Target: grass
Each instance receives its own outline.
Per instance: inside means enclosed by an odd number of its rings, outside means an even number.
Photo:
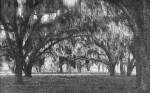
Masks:
[[[116,76],[112,77],[104,75],[93,75],[79,76],[73,75],[75,76],[63,76],[59,75],[54,76],[47,75],[43,76],[34,76],[31,78],[24,78],[25,85],[14,85],[14,76],[0,76],[1,81],[0,82],[0,93],[133,93],[135,85],[135,78],[134,76],[130,77]]]

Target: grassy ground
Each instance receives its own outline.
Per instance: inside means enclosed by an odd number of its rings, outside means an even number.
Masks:
[[[133,93],[135,85],[135,78],[134,76],[130,77],[126,77],[120,76],[111,77],[104,75],[95,75],[77,76],[54,76],[46,75],[44,76],[34,76],[31,78],[24,78],[25,85],[20,86],[16,85],[14,85],[14,76],[0,76],[1,81],[0,82],[0,93]]]

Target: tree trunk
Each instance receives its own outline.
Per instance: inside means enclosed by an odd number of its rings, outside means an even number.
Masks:
[[[34,67],[36,68],[36,72],[38,73],[39,72],[38,67]]]
[[[102,73],[106,73],[104,71],[105,66],[104,68],[104,65],[102,65]]]
[[[79,60],[77,64],[77,68],[79,73],[81,73],[81,60]]]
[[[20,85],[24,84],[23,81],[22,73],[23,67],[23,62],[22,57],[18,57],[15,62],[16,62],[15,75],[15,84]]]
[[[100,72],[100,63],[98,63],[98,72]]]
[[[17,43],[18,51],[16,55],[14,55],[15,57],[16,66],[15,73],[15,84],[20,84],[18,85],[23,84],[23,76],[22,78],[23,64],[25,63],[23,63],[25,59],[23,58],[22,45],[23,40],[19,38],[19,40],[17,37],[17,41],[16,39]]]
[[[71,64],[69,59],[67,63],[66,61],[66,66],[67,72],[71,73]]]
[[[136,77],[137,87],[139,87],[141,83],[141,67],[138,61],[137,60],[136,69]]]
[[[110,76],[115,76],[115,64],[111,63],[109,67]]]
[[[39,72],[41,72],[41,66],[39,66]]]
[[[120,73],[121,75],[125,75],[124,66],[122,65],[124,65],[122,61],[120,61]]]
[[[27,65],[25,62],[24,68],[24,72],[26,77],[32,77],[31,73],[32,75],[32,64],[29,62]]]
[[[149,16],[150,10],[150,2],[147,1],[149,0],[142,0],[143,3],[142,12],[139,10],[141,13],[142,14],[143,12],[143,15],[140,16],[144,17],[140,19],[142,19],[143,23],[142,21],[143,25],[142,23],[142,27],[140,23],[139,24],[137,23],[139,28],[140,28],[141,34],[140,38],[141,40],[140,51],[140,57],[141,73],[141,82],[140,86],[141,92],[139,93],[149,93],[150,83],[150,56],[149,58],[150,54],[150,50],[149,52],[150,46],[150,31],[149,33],[150,25],[150,20]],[[141,22],[141,20],[139,21],[138,22]]]
[[[85,64],[86,64],[87,71],[91,71],[90,70],[89,60],[86,60]]]
[[[131,76],[133,70],[135,66],[134,64],[134,60],[133,58],[130,62],[130,59],[128,59],[127,70],[127,76]]]
[[[133,67],[132,66],[128,66],[127,69],[127,76],[131,76],[132,75]]]
[[[87,71],[90,71],[90,67],[89,64],[86,64],[87,68]]]
[[[60,71],[60,73],[63,73],[63,70],[62,65],[59,65]]]
[[[59,63],[58,61],[56,65],[57,73],[59,73]]]
[[[150,71],[146,71],[149,70],[144,66],[142,66],[141,73],[142,73],[141,77],[141,81],[140,86],[141,92],[139,93],[149,93],[150,83],[150,78],[149,80],[150,76],[149,78]]]
[[[150,84],[150,69],[149,62],[146,51],[144,47],[140,47],[143,49],[140,49],[141,53],[140,54],[140,58],[141,72],[141,79],[140,88],[143,92],[140,93],[149,93],[148,90],[149,92]]]
[[[67,61],[67,59],[65,57],[59,56],[59,63],[60,73],[63,73],[63,68],[62,67],[65,61]]]
[[[131,76],[132,75],[133,67],[129,68],[131,67],[127,67],[127,76]]]

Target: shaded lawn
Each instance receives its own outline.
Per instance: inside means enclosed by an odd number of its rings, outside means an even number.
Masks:
[[[135,85],[135,78],[134,76],[130,77],[117,76],[111,77],[103,75],[98,75],[74,76],[52,76],[48,75],[46,76],[34,76],[31,78],[24,78],[25,84],[26,85],[14,85],[14,76],[0,76],[1,81],[0,82],[0,93],[133,93]]]

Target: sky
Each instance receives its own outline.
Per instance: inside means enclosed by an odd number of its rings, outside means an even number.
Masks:
[[[64,4],[68,6],[69,7],[75,6],[73,5],[79,0],[63,0]]]

